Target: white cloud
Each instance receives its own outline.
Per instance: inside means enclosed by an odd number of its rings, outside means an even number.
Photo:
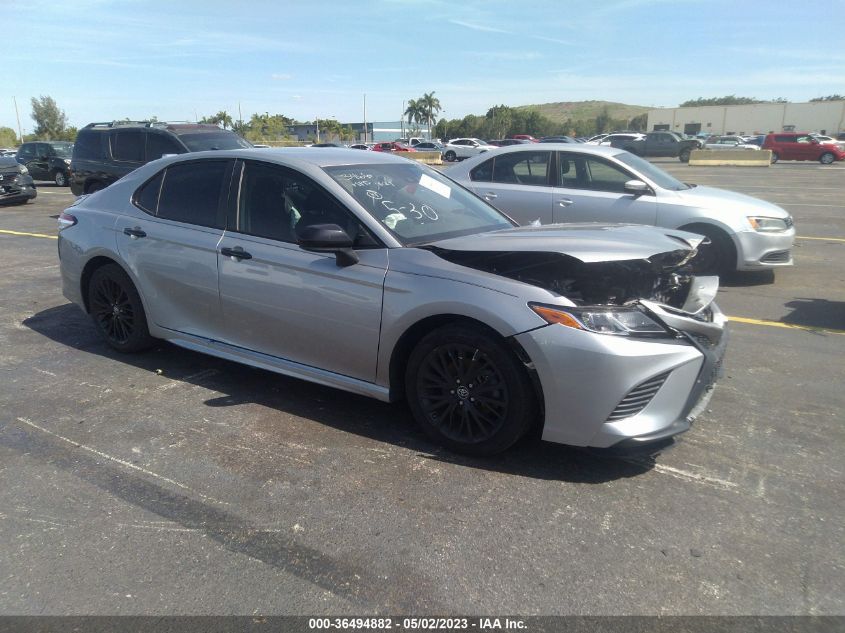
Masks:
[[[450,19],[449,22],[469,29],[486,32],[501,33],[509,33],[508,31],[494,27],[467,22],[460,20]]]
[[[274,73],[270,76],[273,80],[284,81],[290,80],[293,78],[291,74],[285,73]]]

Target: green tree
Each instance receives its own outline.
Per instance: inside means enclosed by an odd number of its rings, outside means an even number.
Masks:
[[[204,117],[200,120],[200,123],[208,123],[216,125],[221,125],[225,129],[233,128],[233,119],[224,109],[212,116]]]
[[[600,113],[596,116],[595,123],[595,129],[597,134],[603,133],[611,128],[612,124],[608,108],[604,107]]]
[[[414,123],[418,124],[422,122],[423,118],[423,108],[421,103],[414,99],[407,100],[407,106],[403,114],[406,118],[408,124]]]
[[[31,98],[32,111],[31,118],[35,121],[36,125],[33,133],[36,138],[44,140],[57,140],[61,138],[65,132],[67,122],[65,113],[58,107],[54,99],[49,96],[42,96],[39,99]]]
[[[433,126],[436,121],[436,117],[442,109],[439,99],[434,96],[435,92],[433,91],[430,93],[424,93],[422,97],[416,102],[421,111],[421,122],[426,122],[430,138]]]
[[[629,129],[636,131],[644,131],[647,127],[647,123],[648,115],[646,112],[631,119],[628,125]]]
[[[764,103],[766,102],[755,98],[743,97],[738,97],[734,95],[728,95],[723,97],[705,98],[701,97],[681,103],[679,107],[713,106],[728,105],[742,105]]]
[[[829,96],[818,97],[810,99],[810,102],[814,102],[833,101],[845,100],[845,96],[839,94],[827,95]]]
[[[11,148],[16,147],[18,143],[17,134],[12,128],[6,127],[0,127],[0,147],[7,148]]]

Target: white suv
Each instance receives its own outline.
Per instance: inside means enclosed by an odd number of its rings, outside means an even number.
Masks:
[[[457,138],[449,141],[446,145],[443,155],[444,160],[451,162],[457,160],[461,160],[472,157],[485,152],[497,149],[497,146],[491,145],[477,138]]]

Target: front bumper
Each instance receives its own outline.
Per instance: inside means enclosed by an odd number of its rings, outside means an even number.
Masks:
[[[793,265],[792,249],[795,237],[795,227],[790,227],[787,231],[775,233],[766,233],[754,231],[742,231],[735,234],[738,248],[738,270],[745,271],[766,269]]]
[[[695,319],[673,314],[670,327],[679,328],[679,337],[674,339],[647,339],[596,334],[552,324],[515,337],[532,360],[543,392],[545,413],[543,440],[573,445],[603,448],[624,444],[642,444],[662,440],[688,430],[695,417],[706,407],[716,379],[720,374],[727,338],[724,326],[726,320],[715,304],[711,304],[714,320],[704,327]],[[650,384],[658,388],[647,390]],[[681,329],[687,322],[689,329]]]
[[[36,198],[37,192],[34,182],[30,176],[26,175],[0,175],[0,204],[12,204],[22,202]]]

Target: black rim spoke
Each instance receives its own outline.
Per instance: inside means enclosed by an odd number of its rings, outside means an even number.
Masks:
[[[100,327],[109,340],[117,344],[122,344],[127,342],[135,331],[134,311],[128,294],[121,285],[112,279],[102,278],[94,289],[92,300],[91,311]]]
[[[448,438],[464,443],[477,443],[486,440],[499,431],[504,424],[508,413],[509,396],[503,377],[487,354],[476,347],[453,343],[439,346],[431,351],[422,362],[417,380],[417,390],[420,404],[427,419]]]

